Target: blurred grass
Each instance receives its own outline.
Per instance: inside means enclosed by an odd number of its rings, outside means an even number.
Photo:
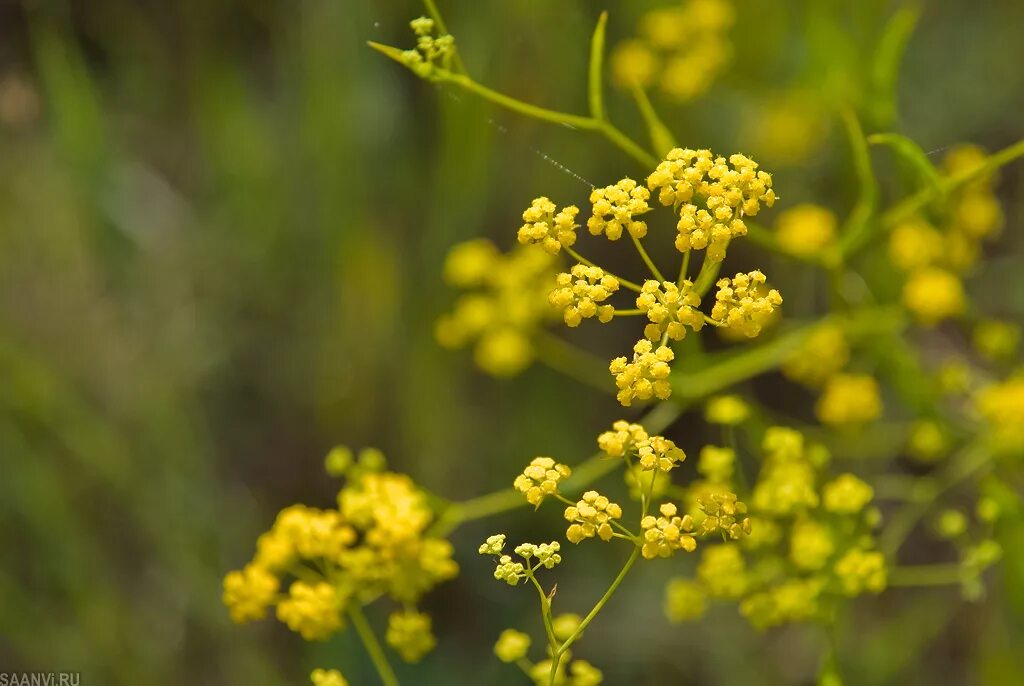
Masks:
[[[219,604],[221,575],[244,560],[279,508],[292,502],[330,503],[333,485],[320,472],[320,458],[332,444],[376,445],[431,490],[461,499],[504,486],[523,458],[540,452],[573,458],[591,453],[592,434],[616,412],[605,399],[542,368],[508,385],[481,379],[464,357],[439,351],[431,339],[432,320],[449,301],[437,275],[445,251],[458,240],[488,234],[506,246],[525,200],[541,194],[568,199],[638,169],[620,153],[578,132],[517,119],[466,97],[421,84],[365,47],[365,40],[407,45],[406,21],[422,12],[416,3],[189,0],[166,4],[97,0],[0,5],[0,505],[6,560],[0,569],[0,669],[82,670],[85,683],[143,684],[299,683],[312,665],[341,664],[354,684],[373,680],[348,634],[326,646],[309,646],[273,623],[235,628]],[[683,109],[656,102],[680,142],[760,153],[774,132],[758,129],[766,106],[791,91],[827,114],[840,102],[857,105],[872,132],[891,124],[930,152],[966,139],[994,148],[1021,137],[1023,5],[1014,1],[927,3],[897,80],[888,57],[901,37],[896,3],[806,2],[742,5],[734,68],[705,99]],[[519,0],[473,11],[460,2],[442,5],[471,70],[484,83],[555,108],[584,112],[587,45],[598,8],[592,3]],[[658,621],[625,637],[613,625],[594,628],[612,683],[709,683],[717,681],[796,683],[809,678],[818,639],[809,629],[760,638],[728,616],[716,617],[708,635],[664,634]],[[513,608],[471,553],[473,541],[503,525],[511,535],[544,536],[555,521],[509,518],[469,526],[457,536],[464,575],[435,599],[442,644],[410,683],[517,683],[518,676],[487,658],[492,638],[532,608]],[[985,673],[989,683],[1012,683],[1019,670],[1022,545],[1008,536],[1007,591],[970,610],[970,627],[986,622],[948,663],[901,662],[897,638],[851,649],[869,656],[856,683],[933,683],[937,675]],[[829,116],[820,146],[800,164],[780,164],[777,181],[785,203],[811,198],[845,212],[855,200],[855,183],[840,129]],[[618,563],[581,552],[564,574],[593,580],[559,592],[585,605]],[[657,573],[610,608],[660,618]],[[890,632],[900,637],[930,625],[942,634],[952,618],[921,601]],[[627,35],[646,3],[610,3],[609,43]],[[1019,261],[1020,231],[1010,231],[993,252],[993,285]],[[643,120],[625,93],[607,102],[613,118],[640,136]],[[1002,185],[1010,221],[1020,220],[1022,174],[1008,169]],[[1021,293],[1001,290],[996,312],[1021,317]],[[680,652],[695,671],[678,674]],[[602,355],[623,341],[603,340]],[[737,662],[736,651],[764,659]]]

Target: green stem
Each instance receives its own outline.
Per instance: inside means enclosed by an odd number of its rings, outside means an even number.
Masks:
[[[602,609],[618,588],[640,555],[640,547],[634,546],[630,556],[608,589],[583,620],[577,628],[556,651],[555,656],[562,656],[580,636]]]
[[[964,577],[963,570],[959,564],[954,563],[939,564],[892,567],[889,572],[887,584],[891,587],[914,587],[952,585],[960,584]]]
[[[539,360],[554,370],[601,392],[615,392],[607,372],[607,362],[580,348],[543,330],[535,338]]]
[[[691,258],[692,250],[689,250],[684,253],[680,269],[677,285],[681,288],[687,277]]]
[[[628,289],[638,293],[642,292],[642,288],[637,284],[616,275],[600,267],[588,259],[584,257],[574,249],[569,246],[562,246],[568,255],[582,264],[588,266],[602,269],[606,275],[611,276],[617,280],[620,284]]]
[[[391,667],[383,650],[366,618],[358,604],[353,604],[349,611],[351,621],[357,632],[379,675],[384,686],[398,686],[399,683]]]
[[[665,278],[658,269],[638,238],[630,234],[632,240],[639,254],[659,284],[665,282]]]
[[[591,116],[598,120],[604,120],[603,89],[602,79],[603,73],[603,61],[606,27],[608,16],[607,11],[603,11],[600,15],[591,39],[591,48],[588,72],[588,98]]]
[[[541,607],[542,617],[545,629],[552,652],[557,648],[558,643],[553,630],[550,602],[532,571],[528,576],[528,577],[537,590]]]

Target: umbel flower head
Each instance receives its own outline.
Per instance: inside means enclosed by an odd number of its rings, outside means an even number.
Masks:
[[[776,223],[776,235],[778,243],[783,250],[798,257],[809,258],[820,255],[822,251],[831,246],[835,240],[837,221],[835,214],[825,207],[811,204],[801,204],[780,213]]]
[[[455,48],[453,36],[447,34],[435,35],[435,23],[432,19],[425,17],[420,17],[410,22],[410,26],[417,38],[416,48],[400,52],[400,61],[419,77],[429,79],[434,77],[436,68],[448,69]]]
[[[426,654],[433,650],[436,644],[436,640],[432,632],[431,619],[428,615],[411,610],[404,610],[391,613],[385,638],[389,646],[396,650],[405,662],[410,663],[418,662]]]
[[[614,422],[610,431],[604,432],[597,437],[598,448],[611,457],[622,457],[637,452],[640,446],[647,443],[649,436],[642,425],[628,422],[624,420]]]
[[[727,160],[723,157],[715,157],[710,150],[697,150],[674,148],[647,179],[649,189],[656,194],[661,205],[674,207],[678,213],[676,248],[683,253],[696,249],[707,249],[707,258],[716,262],[724,259],[726,249],[732,238],[746,235],[748,229],[742,217],[757,215],[762,205],[770,208],[775,201],[771,175],[757,169],[757,164],[745,155],[734,154]]]
[[[646,314],[650,322],[644,329],[644,335],[648,340],[658,341],[666,337],[671,340],[680,340],[685,337],[687,325],[696,332],[704,326],[704,314],[697,309],[700,304],[700,297],[689,280],[684,280],[681,289],[676,283],[647,280],[642,287],[642,291],[636,301],[637,307]]]
[[[490,241],[479,239],[456,245],[450,252],[445,262],[444,273],[446,280],[454,286],[468,291],[456,300],[451,312],[440,317],[435,324],[435,337],[443,347],[460,348],[473,344],[476,364],[486,372],[495,376],[512,376],[524,370],[534,359],[533,335],[545,323],[558,315],[547,301],[548,294],[555,285],[554,257],[542,250],[522,246],[506,254],[501,254]]]
[[[804,385],[814,388],[819,387],[843,368],[850,359],[850,349],[843,331],[839,326],[831,323],[824,323],[815,327],[796,351],[782,363],[781,371],[786,377]]]
[[[516,235],[520,244],[540,244],[549,254],[558,254],[563,246],[571,247],[576,241],[576,217],[579,211],[577,207],[571,205],[558,211],[555,204],[546,197],[540,197],[533,200],[531,206],[523,212],[522,218],[524,223]]]
[[[324,640],[343,628],[343,617],[351,603],[363,603],[383,595],[412,609],[423,595],[439,583],[458,574],[451,543],[424,533],[434,517],[423,494],[406,475],[380,471],[384,462],[370,458],[370,451],[364,451],[358,462],[332,459],[328,463],[341,469],[347,480],[338,495],[338,508],[322,510],[295,505],[282,510],[270,531],[259,537],[254,561],[225,577],[223,600],[235,622],[244,622],[262,618],[275,603],[277,618],[308,640]],[[295,577],[283,598],[278,591],[287,575]]]
[[[647,202],[650,196],[648,190],[631,179],[625,178],[615,184],[602,188],[596,188],[591,192],[592,216],[588,219],[587,226],[590,233],[595,236],[603,234],[610,240],[614,241],[620,239],[625,229],[635,239],[643,238],[647,233],[647,226],[645,222],[636,218],[652,210]]]
[[[328,670],[317,668],[312,671],[311,676],[311,681],[314,686],[348,686],[349,683],[338,670],[334,669]]]
[[[873,377],[861,374],[844,374],[836,374],[828,381],[815,409],[817,416],[822,422],[832,425],[856,425],[875,420],[881,413],[882,407],[878,383]]]
[[[613,537],[612,521],[622,518],[622,511],[621,507],[596,491],[591,490],[584,493],[579,501],[575,505],[567,507],[564,512],[565,519],[571,523],[566,532],[566,538],[573,543],[578,543],[584,539],[596,536],[607,542]]]
[[[671,396],[671,386],[668,378],[670,371],[669,363],[675,358],[672,349],[666,346],[659,346],[655,351],[650,340],[642,339],[635,344],[633,358],[631,362],[625,357],[619,357],[612,360],[609,369],[615,379],[618,389],[617,398],[623,406],[631,406],[633,399],[646,400],[654,397],[663,400]]]
[[[761,272],[756,270],[746,274],[738,273],[732,278],[722,278],[717,283],[716,302],[712,310],[711,318],[720,324],[741,332],[748,337],[756,337],[776,309],[782,304],[782,298],[777,290],[771,289],[764,295],[758,294],[758,289],[766,283],[766,276]]]
[[[669,557],[675,552],[681,549],[691,553],[697,548],[697,542],[693,535],[694,527],[693,518],[688,514],[678,517],[678,510],[676,505],[672,503],[664,503],[659,508],[660,516],[647,515],[641,521],[642,536],[643,542],[641,553],[645,559],[652,559],[656,557]]]
[[[614,307],[609,304],[602,304],[619,289],[619,281],[613,276],[607,274],[599,267],[577,264],[571,268],[570,273],[560,273],[556,278],[557,287],[549,293],[549,300],[552,305],[562,310],[565,323],[572,328],[578,326],[582,321],[596,316],[601,323],[608,323],[614,316]]]
[[[536,507],[540,506],[545,496],[557,494],[559,482],[571,475],[571,469],[567,466],[556,462],[552,457],[535,457],[524,469],[522,473],[516,477],[513,487],[525,496],[528,502]]]

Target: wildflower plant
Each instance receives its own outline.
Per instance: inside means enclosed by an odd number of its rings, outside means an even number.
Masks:
[[[613,54],[613,77],[631,88],[648,128],[650,147],[636,141],[611,122],[603,100],[606,13],[601,15],[591,40],[586,116],[551,110],[500,93],[471,78],[436,6],[412,24],[414,48],[370,45],[424,80],[468,92],[515,113],[602,136],[637,163],[576,198],[522,197],[522,215],[508,217],[508,253],[481,238],[453,247],[443,268],[445,281],[464,293],[437,323],[436,337],[444,347],[473,347],[477,365],[496,377],[522,373],[535,359],[564,370],[553,353],[587,356],[547,329],[611,326],[630,331],[631,346],[607,363],[607,372],[572,373],[614,396],[619,406],[648,412],[618,420],[596,436],[597,454],[579,463],[543,455],[525,461],[503,490],[467,500],[428,499],[408,478],[335,453],[328,466],[346,478],[335,509],[288,508],[259,540],[254,561],[225,579],[224,600],[235,621],[259,620],[270,610],[307,640],[321,640],[351,625],[360,633],[385,685],[398,683],[361,611],[367,604],[392,601],[399,606],[388,621],[387,642],[405,661],[421,660],[435,644],[433,622],[416,607],[425,594],[458,572],[446,535],[465,522],[524,506],[561,509],[561,527],[515,543],[499,532],[479,544],[478,553],[494,560],[493,577],[511,592],[536,596],[542,645],[523,627],[504,629],[496,639],[494,655],[540,685],[598,685],[602,671],[573,652],[637,563],[665,569],[664,606],[669,622],[699,621],[714,604],[730,605],[758,631],[796,622],[828,626],[850,602],[901,587],[955,585],[971,599],[984,592],[983,572],[1000,559],[999,523],[1021,508],[1013,484],[1024,452],[1024,377],[1013,370],[1019,330],[981,311],[964,282],[979,265],[984,242],[998,234],[1006,220],[995,192],[997,168],[1024,154],[1024,141],[990,156],[973,146],[955,147],[938,168],[911,140],[888,130],[866,135],[853,106],[835,113],[852,154],[856,199],[847,215],[812,202],[795,203],[770,216],[779,199],[772,174],[747,155],[678,145],[642,90],[649,84],[683,101],[702,93],[727,60],[726,34],[737,10],[723,0],[689,0],[672,10],[654,11],[642,20],[642,41],[622,43]],[[737,257],[734,241],[747,241],[788,265],[822,277],[829,306],[820,316],[791,319],[783,309],[783,295],[745,252]],[[561,565],[582,544],[625,560],[605,591],[586,612],[563,611],[557,591]],[[966,327],[983,363],[921,361],[908,332],[925,337],[945,325]],[[919,190],[899,196],[883,209],[871,146],[890,150],[916,174]],[[784,417],[746,382],[777,370],[775,381],[807,395],[806,417]],[[904,440],[890,460],[856,460],[862,442],[883,420],[895,424]],[[930,533],[956,554],[956,563],[907,564],[906,541]],[[595,241],[633,253],[646,272],[636,275],[586,257]],[[855,268],[870,249],[901,275],[900,288],[887,290]],[[682,413],[697,405],[708,426],[665,436]],[[822,660],[821,683],[839,683],[839,648],[833,642]],[[317,670],[314,684],[344,683],[339,673]],[[903,473],[902,455],[917,461],[917,473]],[[707,339],[705,329],[720,331],[729,344]],[[620,482],[593,483],[614,471]],[[969,506],[935,505],[958,498]]]

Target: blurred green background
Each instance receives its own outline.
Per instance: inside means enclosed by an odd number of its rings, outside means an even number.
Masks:
[[[288,503],[330,504],[337,486],[322,473],[322,457],[335,443],[378,447],[426,488],[458,500],[506,486],[528,456],[548,453],[572,463],[593,451],[593,435],[620,411],[608,397],[539,366],[509,383],[483,378],[466,355],[441,351],[432,340],[432,321],[452,300],[438,275],[445,252],[459,240],[484,235],[510,247],[521,209],[537,194],[580,203],[590,187],[645,173],[618,151],[584,134],[523,119],[418,80],[366,47],[366,40],[409,46],[408,20],[423,13],[417,2],[355,0],[0,1],[0,533],[0,670],[81,670],[83,684],[299,684],[314,666],[340,666],[354,685],[376,681],[351,631],[324,645],[308,645],[274,621],[235,628],[220,603],[222,575],[248,560],[256,537]],[[784,204],[813,200],[844,214],[855,196],[848,154],[832,112],[839,101],[857,105],[868,126],[897,128],[931,151],[969,140],[994,150],[1022,137],[1024,3],[1012,0],[926,2],[900,74],[895,118],[872,68],[880,37],[898,2],[740,1],[733,65],[703,99],[685,106],[657,102],[681,143],[749,153],[774,172]],[[808,628],[757,636],[725,608],[700,625],[670,628],[660,614],[663,570],[642,571],[589,634],[579,654],[601,666],[612,683],[810,683],[822,637]],[[1024,579],[1011,578],[983,603],[966,605],[953,590],[911,592],[861,604],[868,630],[847,641],[856,684],[1019,683]],[[468,68],[478,80],[528,101],[583,112],[587,45],[599,9],[610,9],[610,42],[627,36],[649,2],[441,1]],[[521,674],[493,659],[489,648],[502,627],[536,624],[533,605],[494,583],[474,544],[493,531],[541,539],[557,529],[557,513],[516,514],[467,526],[454,537],[463,574],[428,598],[441,646],[417,668],[398,667],[409,683],[522,683]],[[996,312],[1014,318],[1024,312],[1024,290],[992,287],[1019,267],[1022,172],[1011,168],[1001,174],[1009,228],[976,292],[997,293]],[[622,561],[584,549],[562,571],[566,606],[587,607]],[[781,99],[822,114],[778,132],[765,112]],[[621,92],[610,105],[615,120],[642,139],[640,119]],[[590,347],[610,357],[626,340],[614,333]],[[814,309],[814,293],[792,299],[804,316]],[[794,160],[778,137],[810,148]],[[754,252],[729,256],[746,264]]]

